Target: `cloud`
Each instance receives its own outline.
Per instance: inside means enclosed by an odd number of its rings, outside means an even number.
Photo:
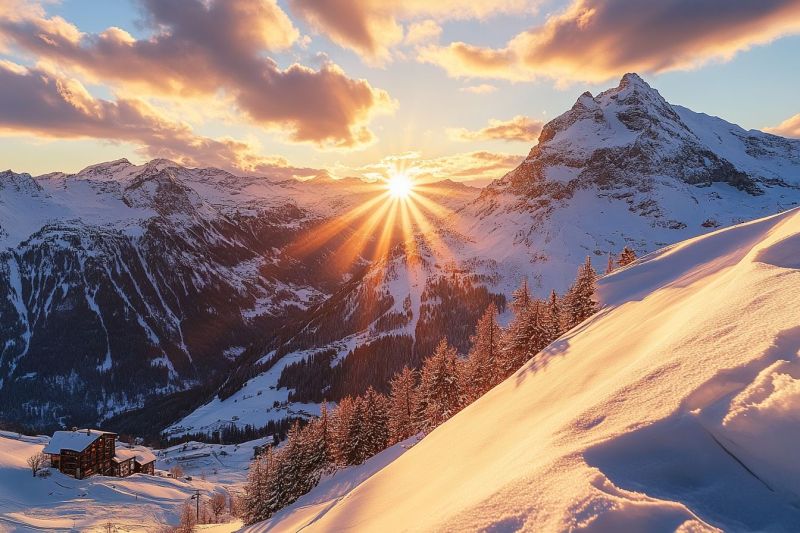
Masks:
[[[488,94],[496,91],[497,87],[493,85],[487,84],[478,84],[480,85],[475,85],[463,87],[458,90],[461,92],[465,92],[473,94]]]
[[[0,16],[0,43],[12,44],[37,58],[65,68],[75,69],[97,81],[130,90],[132,86],[163,96],[178,97],[216,97],[222,93],[232,99],[246,119],[263,126],[283,129],[291,141],[312,143],[324,147],[353,148],[374,142],[374,135],[366,125],[375,113],[390,112],[396,105],[386,92],[372,87],[366,80],[351,79],[335,64],[326,61],[317,71],[297,63],[283,69],[265,53],[287,49],[295,43],[302,47],[304,42],[288,17],[273,0],[179,0],[173,1],[141,0],[146,24],[153,32],[152,36],[138,40],[122,29],[112,27],[99,34],[85,34],[61,18],[30,14],[23,16]]]
[[[279,177],[308,176],[317,173],[316,169],[292,167],[284,158],[259,156],[252,145],[231,139],[214,139],[195,135],[188,125],[164,118],[156,109],[137,99],[104,100],[92,97],[81,83],[73,79],[62,78],[37,68],[28,69],[8,62],[0,62],[0,131],[13,134],[33,134],[45,137],[70,139],[79,138],[94,138],[117,142],[130,142],[141,146],[141,153],[149,157],[165,157],[187,165],[212,166],[233,171],[266,174]]]
[[[424,157],[418,152],[408,152],[387,156],[375,163],[356,168],[342,167],[333,170],[337,176],[349,176],[356,175],[373,179],[387,179],[400,168],[419,182],[425,183],[447,179],[484,184],[503,175],[517,166],[525,159],[521,155],[483,151],[476,151],[429,158]]]
[[[494,119],[490,119],[488,126],[476,131],[460,128],[448,129],[448,135],[452,140],[463,141],[490,140],[519,141],[529,142],[537,140],[543,126],[542,122],[522,115],[518,115],[511,119],[506,121]]]
[[[778,125],[773,127],[765,128],[765,131],[777,135],[788,137],[793,137],[800,138],[800,113],[799,113],[785,120]]]
[[[635,71],[654,73],[672,70],[695,68],[711,60],[729,60],[738,53],[755,45],[764,44],[783,36],[800,32],[800,4],[795,0],[766,0],[755,2],[731,2],[727,0],[699,0],[691,3],[681,0],[665,0],[657,2],[642,2],[638,0],[575,0],[564,12],[549,17],[542,26],[517,34],[502,48],[486,48],[455,41],[446,46],[429,46],[421,49],[418,57],[422,61],[439,65],[454,77],[497,78],[517,81],[541,78],[576,81],[601,82],[617,76],[622,72]]]
[[[438,40],[442,32],[442,27],[433,20],[428,19],[420,22],[416,22],[410,25],[405,36],[405,43],[415,45]]]
[[[341,46],[354,50],[370,63],[381,64],[391,59],[393,47],[403,42],[405,33],[404,22],[428,18],[432,22],[448,20],[484,19],[499,14],[533,12],[539,0],[322,0],[289,0],[290,9],[320,32],[324,33],[333,41]],[[408,33],[421,30],[412,23]],[[428,22],[428,29],[434,29]]]

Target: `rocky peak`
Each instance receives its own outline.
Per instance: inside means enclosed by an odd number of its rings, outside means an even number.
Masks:
[[[40,185],[34,180],[30,174],[26,173],[16,173],[10,170],[0,172],[0,190],[8,189],[18,192],[23,192],[32,194],[40,192],[42,189]]]
[[[133,166],[131,162],[125,158],[115,160],[96,164],[88,166],[77,173],[77,176],[89,178],[101,178],[106,179],[113,178],[116,176],[122,171],[126,170]]]

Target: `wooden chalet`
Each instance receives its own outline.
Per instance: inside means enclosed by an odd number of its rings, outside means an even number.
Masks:
[[[67,475],[80,479],[94,475],[101,475],[117,477],[126,477],[135,473],[154,474],[155,456],[144,447],[116,448],[116,434],[94,429],[74,429],[70,431],[56,431],[43,452],[50,456],[51,467]]]

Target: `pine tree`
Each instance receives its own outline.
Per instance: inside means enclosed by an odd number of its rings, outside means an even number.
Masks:
[[[275,455],[272,448],[268,447],[264,452],[251,463],[244,495],[241,502],[243,520],[248,524],[267,519],[279,509],[275,501],[276,464]]]
[[[547,303],[547,310],[549,335],[549,342],[552,342],[560,336],[564,331],[562,326],[563,322],[563,315],[560,300],[555,290],[553,288]]]
[[[532,304],[528,316],[528,328],[530,336],[528,342],[528,356],[526,360],[531,358],[537,354],[548,345],[552,340],[550,317],[547,304],[540,300],[535,300]]]
[[[278,474],[282,481],[281,485],[283,489],[276,499],[280,508],[292,502],[305,493],[308,483],[305,477],[306,472],[304,456],[306,452],[303,448],[299,425],[296,421],[290,429],[285,443],[280,450]]]
[[[613,254],[609,253],[608,255],[607,266],[605,272],[606,275],[612,273],[615,269],[615,259]]]
[[[432,355],[424,361],[421,374],[420,395],[425,405],[423,416],[423,430],[430,431],[457,413],[461,406],[461,394],[459,383],[458,357],[455,349],[448,345],[446,339],[442,339]]]
[[[388,427],[388,403],[386,397],[378,393],[371,387],[369,387],[363,398],[365,416],[363,429],[364,437],[364,450],[363,452],[364,460],[378,453],[387,447],[389,434]]]
[[[511,308],[516,314],[520,314],[524,310],[528,308],[532,299],[529,289],[527,277],[524,277],[519,287],[512,294],[512,299]]]
[[[465,403],[470,403],[485,393],[501,381],[504,377],[501,364],[501,345],[502,331],[497,322],[498,311],[495,305],[491,304],[477,323],[475,333],[471,338],[471,349],[464,367],[462,391]],[[527,294],[527,284],[523,289]]]
[[[576,279],[569,291],[567,297],[568,329],[580,323],[597,311],[598,306],[594,299],[595,287],[597,276],[591,264],[591,259],[587,255],[586,262],[579,269]]]
[[[353,401],[353,409],[346,430],[346,440],[344,443],[344,458],[347,465],[357,465],[362,463],[366,458],[366,443],[365,422],[366,416],[364,399],[361,397],[356,397]]]
[[[347,446],[349,434],[348,434],[354,407],[354,400],[348,396],[341,399],[331,418],[332,448],[332,454],[334,461],[337,466],[345,466],[348,464],[347,459]]]
[[[527,359],[528,343],[530,336],[528,319],[530,312],[532,299],[528,288],[527,279],[523,279],[521,286],[514,291],[511,306],[515,316],[505,331],[503,338],[503,352],[499,372],[500,381],[511,374]]]
[[[624,267],[634,262],[637,258],[635,251],[631,249],[627,246],[625,246],[620,254],[618,262],[619,267]]]
[[[402,441],[416,434],[416,422],[419,405],[416,387],[418,373],[405,366],[392,380],[390,385],[389,412],[388,424],[389,430],[389,445],[394,444]]]

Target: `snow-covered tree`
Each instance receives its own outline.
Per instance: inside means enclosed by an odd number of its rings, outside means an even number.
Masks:
[[[244,494],[239,503],[240,512],[243,520],[248,524],[267,519],[279,509],[276,504],[275,490],[276,460],[273,448],[269,447],[251,462]]]
[[[364,418],[363,431],[364,435],[363,442],[364,447],[363,454],[364,460],[378,453],[387,447],[389,434],[388,425],[388,401],[386,397],[378,393],[370,386],[363,397],[364,411]]]
[[[623,267],[629,265],[637,259],[636,252],[627,246],[625,246],[620,254],[620,256],[617,263],[619,267]]]
[[[597,275],[592,266],[590,257],[587,256],[585,263],[580,267],[575,281],[567,294],[566,303],[566,309],[569,328],[573,327],[581,322],[596,312],[598,308],[598,303],[594,300]]]
[[[349,435],[350,424],[354,409],[354,399],[348,396],[341,399],[338,405],[332,414],[331,418],[332,448],[332,453],[334,461],[337,466],[345,466],[349,464],[347,460],[347,446]]]
[[[406,366],[392,379],[390,387],[388,427],[389,431],[389,444],[400,442],[416,434],[416,423],[419,406],[416,388],[418,373]]]
[[[422,425],[425,431],[430,431],[451,417],[459,411],[462,405],[459,378],[458,357],[456,351],[447,343],[446,339],[442,339],[432,355],[424,361],[421,373],[420,398],[424,405]]]
[[[561,301],[555,290],[552,290],[547,302],[547,320],[549,331],[549,342],[551,342],[558,338],[564,331],[563,324],[563,317]]]
[[[485,393],[505,378],[501,363],[502,351],[501,341],[502,330],[497,322],[498,311],[495,305],[491,304],[477,323],[475,333],[471,338],[471,349],[464,365],[462,376],[463,380],[462,392],[466,403],[470,403]],[[525,285],[524,289],[527,294],[527,286]]]

